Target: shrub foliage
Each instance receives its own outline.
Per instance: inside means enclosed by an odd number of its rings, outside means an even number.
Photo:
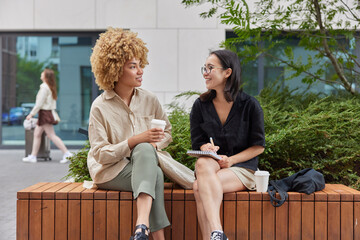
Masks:
[[[265,89],[257,97],[263,108],[264,114],[266,137],[266,149],[260,157],[259,169],[268,170],[271,174],[271,179],[278,179],[286,177],[302,169],[310,167],[323,173],[327,183],[342,183],[360,189],[360,183],[360,103],[359,98],[346,95],[329,96],[325,97],[312,94],[296,94],[288,90]],[[193,157],[186,155],[186,151],[191,148],[189,115],[189,111],[175,104],[170,107],[169,119],[172,125],[172,131],[173,141],[166,149],[175,159],[193,169],[195,161]],[[90,178],[86,165],[86,160],[89,144],[84,149],[80,150],[71,160],[68,177],[74,177],[76,181],[90,180]]]

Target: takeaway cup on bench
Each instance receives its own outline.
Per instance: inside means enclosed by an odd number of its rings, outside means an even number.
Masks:
[[[154,128],[160,128],[164,130],[166,125],[166,122],[164,120],[154,119],[151,121],[151,129]]]
[[[256,188],[257,192],[267,192],[269,180],[269,175],[270,175],[268,171],[263,171],[257,170],[259,171],[256,171],[254,175],[255,175]]]

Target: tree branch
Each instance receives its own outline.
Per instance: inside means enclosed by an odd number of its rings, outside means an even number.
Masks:
[[[337,74],[345,89],[354,95],[356,90],[352,89],[351,85],[344,74],[336,58],[334,57],[329,48],[328,43],[326,38],[323,38],[322,42],[326,56],[330,59],[331,62],[334,67],[335,71]],[[320,29],[320,32],[325,36],[327,35],[326,30],[323,24],[321,17],[321,12],[318,0],[312,0],[314,5],[315,10],[314,14],[316,15],[316,19]]]

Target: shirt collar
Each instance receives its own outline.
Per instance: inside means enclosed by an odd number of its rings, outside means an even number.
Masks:
[[[106,100],[109,100],[115,97],[116,96],[117,96],[116,92],[112,89],[113,90],[105,90],[104,92],[104,96]],[[138,90],[136,87],[134,90],[134,96],[137,95],[138,95]]]

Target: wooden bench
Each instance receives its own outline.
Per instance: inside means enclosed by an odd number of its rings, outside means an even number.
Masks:
[[[221,212],[224,229],[230,240],[241,239],[255,240],[280,239],[288,240],[309,239],[360,240],[360,192],[343,185],[333,184],[328,184],[324,190],[310,195],[289,192],[289,199],[283,206],[275,208],[271,205],[267,194],[252,192],[241,192],[225,194]],[[53,240],[72,239],[96,240],[129,239],[134,227],[136,212],[135,202],[130,192],[109,191],[92,189],[84,189],[80,183],[39,183],[17,192],[17,240]],[[177,188],[170,184],[165,185],[165,203],[167,214],[173,226],[165,228],[166,240],[177,240],[184,239],[191,240],[202,239],[196,217],[196,205],[192,191]]]

